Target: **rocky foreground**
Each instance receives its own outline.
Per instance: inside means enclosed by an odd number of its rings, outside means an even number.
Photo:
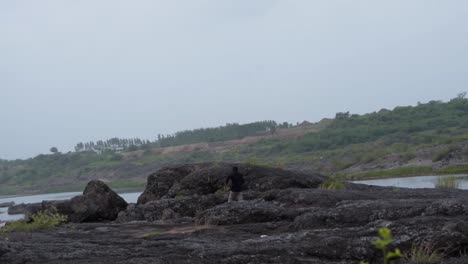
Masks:
[[[378,228],[386,226],[392,230],[395,241],[392,246],[409,253],[412,246],[418,245],[441,250],[445,256],[441,263],[459,264],[468,263],[468,191],[456,190],[385,188],[348,183],[343,190],[330,190],[317,188],[328,178],[324,176],[255,166],[239,165],[241,172],[245,174],[246,185],[245,202],[227,204],[227,193],[223,189],[224,181],[231,169],[232,164],[196,164],[170,167],[161,170],[149,176],[146,189],[135,204],[128,204],[99,180],[90,182],[83,194],[68,201],[45,202],[31,206],[26,211],[27,215],[39,211],[57,211],[68,216],[70,223],[44,231],[0,233],[0,263],[215,263],[359,263],[360,259],[380,264],[381,254],[370,243],[376,238]],[[403,259],[398,263],[408,263]]]

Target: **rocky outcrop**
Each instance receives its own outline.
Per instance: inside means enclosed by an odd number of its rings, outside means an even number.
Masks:
[[[10,249],[8,244],[6,242],[2,241],[0,241],[0,258],[1,258],[3,254],[4,255],[12,251],[10,250],[12,249]]]
[[[32,203],[28,204],[20,203],[22,204],[13,205],[8,208],[8,214],[13,215],[22,214],[26,214],[29,212],[34,212],[41,209],[41,203]]]
[[[165,198],[174,198],[178,196],[205,195],[213,194],[222,190],[226,178],[231,172],[233,166],[238,166],[240,171],[244,175],[246,191],[258,191],[262,192],[274,189],[299,188],[317,188],[327,177],[317,174],[308,174],[280,169],[259,166],[240,164],[214,163],[204,163],[202,164],[197,164],[174,166],[164,168],[152,174],[148,177],[146,189],[138,200],[138,204],[143,204],[148,202]]]
[[[38,211],[51,212],[56,212],[67,216],[67,220],[70,222],[87,222],[111,220],[115,220],[120,212],[126,209],[128,204],[125,200],[112,190],[104,183],[97,180],[93,180],[88,183],[82,195],[76,196],[69,200],[59,201],[43,201],[40,206],[27,211],[27,216]]]
[[[348,201],[341,202],[330,208],[316,208],[311,212],[306,213],[298,217],[295,221],[296,228],[301,229],[344,227],[358,226],[381,220],[391,221],[416,217],[433,216],[444,216],[463,217],[468,216],[468,208],[467,204],[468,200],[447,200],[437,201],[425,199],[410,199],[406,200],[394,199],[370,200]]]
[[[92,182],[82,195],[67,201],[42,202],[41,208],[65,213],[75,222],[84,222],[114,219],[118,212],[117,222],[71,224],[50,230],[27,234],[19,232],[8,234],[8,241],[0,231],[0,241],[5,241],[6,248],[0,243],[0,263],[196,263],[253,263],[295,263],[341,264],[358,263],[363,259],[375,264],[382,260],[381,252],[373,247],[372,243],[380,227],[390,227],[395,240],[389,247],[397,247],[406,254],[414,246],[428,246],[434,249],[440,249],[445,255],[440,264],[456,264],[467,263],[466,253],[468,249],[468,191],[453,190],[388,188],[348,183],[343,190],[328,190],[317,188],[326,177],[315,174],[307,174],[255,166],[239,165],[246,178],[245,202],[227,203],[227,192],[221,191],[225,178],[234,164],[196,164],[169,167],[148,176],[148,185],[137,204],[130,204],[124,211],[125,205],[101,182]],[[399,264],[409,263],[402,259]]]
[[[229,225],[253,223],[275,222],[284,221],[292,221],[300,212],[295,210],[291,210],[287,208],[281,207],[274,204],[259,200],[240,202],[228,204],[228,203],[216,206],[201,213],[196,217],[196,223],[200,225],[206,224],[211,225]]]
[[[16,203],[12,202],[3,202],[5,203],[0,203],[0,208],[9,207],[14,205]]]
[[[148,202],[144,204],[131,204],[127,209],[119,214],[117,221],[121,222],[138,221],[152,221],[174,219],[184,217],[193,217],[198,213],[213,207],[219,204],[226,202],[226,200],[224,196],[220,194],[210,194],[212,195],[200,196],[182,197],[162,199]]]

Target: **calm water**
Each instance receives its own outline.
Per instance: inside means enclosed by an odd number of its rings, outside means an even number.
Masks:
[[[426,176],[406,177],[398,178],[378,179],[372,180],[354,181],[352,182],[365,184],[369,185],[384,186],[390,186],[406,188],[434,188],[436,182],[438,178],[448,176],[447,174],[442,176]],[[460,179],[460,184],[459,189],[468,189],[468,173],[463,175],[453,175]]]
[[[9,202],[13,201],[15,204],[28,203],[32,203],[41,202],[45,200],[64,200],[69,199],[75,196],[83,194],[80,192],[68,192],[64,193],[60,193],[44,194],[38,195],[24,196],[6,197],[0,198],[0,203]],[[0,208],[0,221],[6,221],[19,219],[23,217],[23,215],[8,215],[7,212],[8,208]],[[141,192],[134,192],[130,193],[118,193],[123,198],[129,203],[136,203],[137,200]]]

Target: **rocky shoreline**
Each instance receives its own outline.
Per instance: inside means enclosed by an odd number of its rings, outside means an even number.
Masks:
[[[406,253],[416,245],[425,245],[443,251],[445,258],[439,263],[450,264],[468,263],[468,191],[457,190],[387,188],[347,183],[345,189],[331,190],[318,188],[328,178],[318,174],[306,173],[239,164],[246,181],[245,201],[227,204],[227,193],[223,190],[224,180],[233,164],[206,163],[166,167],[150,175],[145,191],[135,204],[126,204],[119,196],[99,180],[90,182],[82,195],[67,201],[47,202],[32,206],[26,210],[27,214],[42,211],[57,211],[68,216],[69,223],[44,231],[0,233],[0,263],[277,263],[358,263],[363,259],[378,264],[381,256],[371,243],[380,227],[388,227],[393,231],[395,242],[391,245]],[[410,263],[402,259],[397,263]]]

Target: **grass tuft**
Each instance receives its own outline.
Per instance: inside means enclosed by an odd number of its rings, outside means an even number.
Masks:
[[[344,189],[345,187],[345,186],[344,182],[338,179],[334,178],[329,178],[320,185],[320,188],[323,189],[333,190]]]
[[[410,252],[406,254],[405,255],[406,260],[411,264],[424,264],[439,263],[445,256],[441,249],[433,249],[433,247],[429,245],[413,245]]]
[[[455,176],[442,176],[438,178],[437,177],[437,181],[435,184],[435,188],[446,189],[458,189],[460,185],[460,180]]]

